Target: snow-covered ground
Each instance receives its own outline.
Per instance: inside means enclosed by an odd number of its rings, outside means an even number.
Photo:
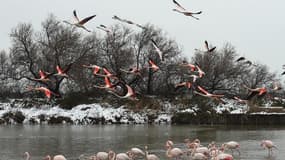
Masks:
[[[182,110],[178,110],[179,106],[170,104],[169,102],[162,102],[164,107],[161,111],[159,111],[148,109],[144,109],[138,112],[130,110],[123,106],[116,107],[112,107],[108,104],[99,105],[101,104],[85,104],[79,105],[75,107],[70,110],[63,109],[58,106],[45,105],[30,107],[32,108],[26,108],[20,103],[11,100],[11,102],[4,103],[0,103],[0,120],[2,120],[2,123],[17,123],[14,117],[22,119],[22,123],[26,124],[31,123],[52,123],[51,120],[58,120],[58,123],[86,124],[99,124],[97,123],[112,124],[116,123],[125,124],[133,124],[156,123],[171,123],[171,119],[174,113],[181,112],[185,112],[194,114],[200,109],[196,106],[192,107]],[[240,114],[248,112],[248,106],[243,104],[239,104],[232,100],[226,100],[227,104],[221,104],[213,107],[216,111],[216,113],[223,113],[225,112],[233,114]],[[259,113],[251,113],[254,114],[269,114],[265,112]],[[279,113],[269,113],[272,114],[281,114]]]

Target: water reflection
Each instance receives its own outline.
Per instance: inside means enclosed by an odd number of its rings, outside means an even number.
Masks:
[[[182,141],[186,138],[192,139],[197,138],[201,139],[202,144],[206,145],[212,141],[215,141],[219,144],[227,141],[234,140],[239,142],[241,146],[241,156],[236,155],[234,159],[251,160],[282,160],[285,155],[282,148],[285,148],[285,127],[275,126],[277,127],[267,127],[245,126],[241,127],[231,126],[178,126],[162,125],[158,126],[152,125],[109,125],[103,126],[99,125],[95,126],[78,126],[60,125],[58,126],[40,125],[33,126],[29,125],[20,126],[0,126],[0,144],[1,160],[16,160],[23,159],[23,153],[28,150],[35,159],[41,159],[48,154],[64,154],[69,159],[76,159],[79,155],[84,154],[89,155],[101,151],[112,149],[118,152],[123,152],[134,146],[142,148],[148,144],[150,152],[158,154],[161,159],[166,159],[165,156],[164,144],[167,139],[171,139],[175,142],[177,147],[185,147]],[[260,146],[261,139],[271,139],[278,146],[279,150],[274,150],[274,156],[270,157],[267,156],[267,150],[263,150]]]

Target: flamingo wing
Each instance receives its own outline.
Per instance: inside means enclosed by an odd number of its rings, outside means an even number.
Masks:
[[[209,50],[209,48],[208,43],[205,39],[205,47],[208,52]]]
[[[208,92],[200,86],[198,86],[198,89],[202,92],[207,95],[209,95],[209,92]]]
[[[214,47],[210,49],[209,52],[213,52],[216,48],[217,47]]]
[[[179,8],[183,10],[187,10],[179,4],[176,0],[173,0],[173,3]]]
[[[46,96],[46,97],[51,98],[51,91],[49,89],[45,88],[44,92]]]
[[[235,61],[237,62],[245,60],[245,57],[240,57]]]
[[[75,18],[77,22],[81,22],[80,21],[77,15],[76,10],[73,11],[74,18]]]
[[[80,21],[79,24],[83,25],[84,24],[96,16],[97,15],[94,15],[87,17]]]

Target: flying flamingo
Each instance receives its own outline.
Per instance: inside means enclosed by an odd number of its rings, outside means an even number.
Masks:
[[[281,85],[276,82],[274,82],[273,85],[273,89],[271,90],[277,91],[282,89],[282,87],[280,86]]]
[[[205,40],[204,44],[205,42],[205,47],[207,51],[208,52],[212,52],[217,48],[215,47],[209,48],[208,42]]]
[[[31,157],[30,156],[29,152],[25,152],[24,154],[26,157],[26,159],[24,160],[30,160]]]
[[[122,99],[127,98],[128,98],[132,100],[138,100],[136,97],[136,95],[134,91],[129,85],[125,84],[126,90],[127,88],[127,93],[123,96],[118,95],[117,93],[113,91],[108,91],[111,93],[120,98],[124,98]]]
[[[241,56],[243,57],[239,57],[236,61],[237,62],[244,61],[245,59],[245,57]]]
[[[221,98],[225,96],[223,95],[212,94],[208,92],[203,88],[200,86],[197,87],[202,93],[194,91],[196,94],[206,97],[212,98],[224,103],[221,99]]]
[[[154,72],[155,70],[155,72],[159,70],[159,68],[150,58],[149,61],[148,60],[150,67],[148,68],[151,68]]]
[[[240,98],[236,96],[234,96],[234,99],[238,101],[239,103],[243,104],[247,104],[248,101]]]
[[[196,67],[194,64],[187,63],[187,61],[183,61],[181,65],[182,66],[189,67],[191,71],[195,71]]]
[[[138,27],[142,29],[146,29],[147,28],[141,25],[136,23],[129,20],[124,19],[117,17],[119,16],[114,15],[112,18],[112,19],[120,21],[126,23],[137,26]]]
[[[176,83],[175,88],[179,88],[185,86],[189,89],[191,88],[192,84],[191,82],[182,82],[177,84]]]
[[[39,81],[41,81],[46,82],[51,80],[49,78],[47,78],[53,74],[46,72],[45,72],[41,70],[39,70],[39,72],[40,78],[36,79],[37,78],[32,78],[32,80]]]
[[[90,68],[93,69],[93,74],[96,75],[97,75],[102,68],[99,66],[95,65],[91,65],[87,66],[88,65],[81,65],[86,68]]]
[[[145,160],[159,160],[159,158],[154,154],[149,154],[148,152],[148,148],[149,147],[145,146]]]
[[[97,26],[96,28],[97,28],[104,31],[109,34],[111,34],[112,33],[111,28],[110,30],[107,26],[100,24],[102,25]]]
[[[37,87],[33,88],[29,86],[28,89],[29,91],[33,90],[40,91],[44,92],[46,97],[49,99],[50,99],[52,94],[56,96],[57,96],[59,95],[53,92],[49,89],[45,87]]]
[[[75,23],[71,23],[67,21],[62,21],[68,24],[73,25],[79,28],[82,28],[88,32],[92,32],[91,31],[87,29],[84,25],[84,24],[96,16],[97,15],[93,15],[85,18],[81,20],[80,21],[77,15],[76,10],[74,10],[73,13],[73,15],[76,21]]]
[[[184,14],[186,16],[190,16],[196,19],[197,20],[198,20],[200,19],[192,15],[198,14],[201,14],[202,12],[203,11],[196,12],[192,12],[188,11],[184,8],[175,0],[173,0],[173,3],[176,5],[177,9],[173,9],[173,11],[175,11],[179,13]]]
[[[199,75],[199,76],[201,79],[204,75],[205,77],[205,72],[197,65],[196,64],[197,71]]]
[[[222,147],[232,150],[231,151],[233,155],[233,150],[234,150],[238,151],[239,155],[241,154],[239,150],[240,146],[238,142],[234,141],[231,141],[227,142],[223,144],[222,143]]]
[[[114,86],[115,88],[116,84],[111,84],[110,79],[108,77],[104,77],[105,82],[105,86],[97,86],[95,85],[94,87],[102,89],[114,90]]]
[[[161,61],[165,61],[163,59],[163,54],[161,50],[159,48],[156,42],[152,39],[151,38],[152,45],[153,45],[155,49],[158,54]]]
[[[261,147],[263,147],[265,150],[267,147],[268,151],[268,154],[269,156],[273,154],[273,148],[276,148],[277,150],[277,148],[271,140],[262,140],[261,145],[260,143]]]
[[[70,77],[65,73],[70,69],[71,65],[71,64],[63,70],[58,64],[56,67],[57,73],[53,75],[60,76],[67,78]]]
[[[173,142],[169,140],[167,141],[165,146],[167,150],[166,152],[166,156],[169,158],[173,158],[178,159],[176,158],[181,158],[182,154],[183,156],[183,151],[179,148],[173,148]]]
[[[56,155],[52,158],[54,159],[52,159],[50,155],[48,155],[43,159],[45,160],[66,160],[66,158],[62,155]]]
[[[141,76],[142,78],[141,71],[141,70],[136,67],[133,67],[128,70],[120,69],[122,71],[126,73],[137,75]]]
[[[248,97],[248,99],[250,99],[256,95],[261,96],[265,95],[267,93],[267,89],[265,87],[257,88],[253,89],[248,87],[245,85],[242,86],[252,92]]]

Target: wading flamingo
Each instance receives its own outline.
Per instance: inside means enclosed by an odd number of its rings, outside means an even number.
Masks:
[[[45,160],[66,160],[66,158],[62,155],[56,155],[52,158],[54,159],[52,159],[50,155],[48,155],[43,159]]]
[[[159,160],[159,157],[154,154],[149,154],[148,152],[148,148],[149,147],[145,146],[145,160]]]
[[[273,148],[276,148],[277,150],[277,148],[271,140],[262,140],[260,146],[261,144],[261,147],[265,148],[263,149],[268,149],[268,156],[272,155],[273,153]]]

